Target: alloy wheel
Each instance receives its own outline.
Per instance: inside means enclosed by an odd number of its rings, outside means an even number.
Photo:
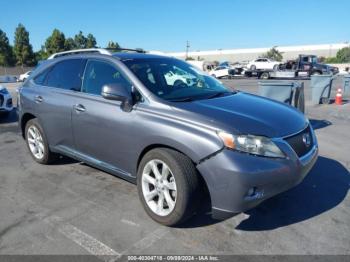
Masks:
[[[28,127],[27,138],[29,148],[34,157],[38,159],[42,159],[44,157],[45,153],[45,149],[42,135],[37,127],[33,126]]]
[[[172,172],[166,163],[160,160],[150,160],[145,166],[142,173],[142,191],[144,199],[148,206],[153,212],[159,216],[167,216],[174,210],[176,202],[177,196],[177,190],[176,185],[175,178]]]

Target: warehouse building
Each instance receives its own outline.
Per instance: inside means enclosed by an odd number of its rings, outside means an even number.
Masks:
[[[221,61],[239,62],[256,59],[261,56],[268,51],[271,47],[266,48],[260,48],[238,49],[232,49],[222,50],[224,49],[205,51],[194,51],[188,52],[188,56],[197,60],[218,61],[223,62]],[[283,53],[283,60],[289,60],[297,58],[299,54],[309,54],[316,55],[320,57],[334,57],[339,50],[345,47],[349,47],[349,43],[338,43],[336,44],[307,45],[299,46],[280,46],[276,47],[279,51]],[[173,56],[179,58],[186,59],[186,52],[176,52],[174,53],[167,53],[167,55]]]

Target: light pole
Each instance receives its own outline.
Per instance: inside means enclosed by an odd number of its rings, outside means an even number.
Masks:
[[[186,61],[188,59],[188,55],[190,46],[190,44],[188,40],[186,43]]]

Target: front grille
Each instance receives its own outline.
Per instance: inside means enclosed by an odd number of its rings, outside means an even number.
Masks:
[[[285,138],[285,141],[291,146],[298,156],[299,157],[301,157],[308,153],[312,148],[314,144],[314,143],[310,126],[308,126],[308,127],[299,133],[295,135]],[[307,144],[308,140],[307,136],[309,136],[309,144]]]
[[[0,94],[0,108],[2,106],[4,101],[4,97]]]

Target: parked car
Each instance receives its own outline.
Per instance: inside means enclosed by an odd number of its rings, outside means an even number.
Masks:
[[[12,110],[13,108],[13,104],[11,95],[5,87],[0,85],[0,117],[7,117]]]
[[[59,154],[66,155],[137,184],[140,200],[146,211],[154,220],[165,225],[175,225],[183,222],[194,214],[203,192],[209,191],[213,217],[222,219],[254,207],[263,201],[300,183],[316,162],[318,151],[317,139],[311,125],[302,113],[290,106],[254,95],[231,90],[211,76],[183,61],[174,58],[147,54],[119,52],[113,55],[89,54],[69,55],[47,61],[38,67],[19,90],[19,125],[31,155],[36,162],[49,165]],[[168,84],[165,76],[171,69],[175,74],[177,68],[193,77],[193,81],[177,86]]]
[[[168,85],[173,86],[179,86],[185,84],[187,87],[187,85],[191,85],[194,83],[195,77],[187,72],[182,70],[178,68],[174,68],[176,69],[168,70],[164,76],[166,81]]]
[[[247,64],[247,68],[253,71],[259,69],[257,70],[264,69],[277,69],[280,64],[280,62],[274,61],[270,59],[266,58],[259,58],[252,61]]]
[[[23,82],[29,77],[32,72],[33,71],[29,71],[25,72],[25,73],[20,75],[18,79],[19,82]]]
[[[245,66],[244,64],[238,62],[232,63],[231,63],[227,61],[220,63],[219,66],[229,67],[227,68],[232,69],[234,69],[230,72],[234,72],[235,75],[241,75],[244,70]]]
[[[219,78],[228,77],[234,75],[234,70],[229,67],[225,66],[218,66],[209,72],[209,75],[214,76],[212,77]]]

